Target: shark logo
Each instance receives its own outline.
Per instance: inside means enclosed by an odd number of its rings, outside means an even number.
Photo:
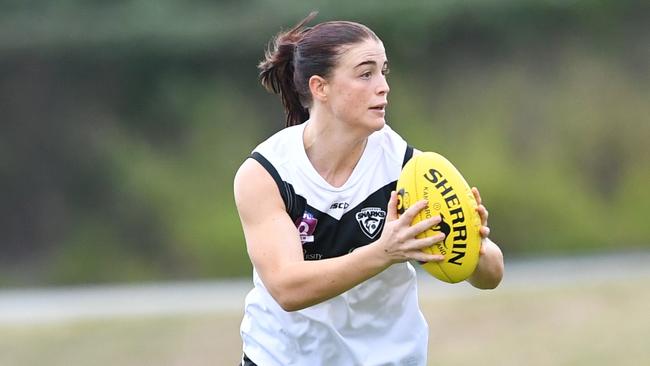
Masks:
[[[368,208],[363,208],[360,212],[356,213],[355,217],[358,222],[363,233],[371,239],[374,239],[383,227],[386,215],[385,211],[379,208],[373,207]]]

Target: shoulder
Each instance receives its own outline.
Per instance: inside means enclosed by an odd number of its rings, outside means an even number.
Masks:
[[[234,191],[236,199],[242,192],[252,191],[252,188],[256,188],[265,186],[265,183],[272,183],[272,179],[268,173],[260,163],[254,159],[248,157],[242,164],[237,171],[234,178]]]
[[[233,191],[236,205],[241,215],[243,215],[247,212],[252,211],[268,206],[276,206],[281,209],[283,208],[283,202],[276,184],[273,178],[265,168],[257,161],[251,158],[247,158],[242,164],[234,176]]]

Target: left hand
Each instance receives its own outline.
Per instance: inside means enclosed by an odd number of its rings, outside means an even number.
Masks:
[[[472,187],[472,192],[478,205],[476,209],[481,219],[481,226],[479,230],[481,238],[481,246],[479,252],[479,258],[477,266],[473,274],[468,278],[468,282],[478,289],[493,289],[497,287],[503,278],[504,268],[503,255],[498,245],[489,239],[490,230],[488,226],[488,211],[483,204],[479,191],[476,187]]]
[[[473,194],[478,206],[475,210],[478,212],[481,219],[481,226],[479,230],[480,235],[483,240],[481,242],[481,247],[479,253],[481,255],[485,254],[485,246],[483,245],[484,239],[487,239],[490,233],[490,228],[486,225],[488,225],[488,219],[489,213],[486,207],[482,203],[482,201],[479,190],[476,187],[472,187],[471,190]]]

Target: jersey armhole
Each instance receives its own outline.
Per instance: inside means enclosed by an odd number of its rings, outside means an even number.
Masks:
[[[277,186],[282,199],[285,205],[285,209],[286,211],[294,222],[303,215],[303,211],[305,207],[304,199],[296,195],[295,191],[292,185],[283,180],[277,170],[263,155],[258,152],[253,152],[249,157],[260,163],[271,176],[275,182]]]

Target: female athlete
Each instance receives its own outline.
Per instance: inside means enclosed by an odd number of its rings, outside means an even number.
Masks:
[[[426,365],[429,329],[418,305],[415,271],[409,261],[442,261],[441,256],[424,253],[420,250],[442,240],[444,233],[421,240],[414,237],[441,221],[439,216],[409,226],[413,218],[427,203],[419,201],[398,218],[394,191],[402,166],[416,151],[386,124],[388,59],[382,42],[368,27],[354,22],[332,21],[304,27],[316,15],[312,13],[291,30],[278,34],[260,67],[260,80],[267,89],[280,95],[287,116],[286,127],[260,144],[238,170],[234,182],[234,194],[253,268],[254,287],[247,296],[241,330],[244,352],[242,365],[278,366],[295,365]],[[483,241],[478,267],[468,281],[477,288],[490,289],[498,286],[503,274],[503,258],[499,247],[488,239],[487,212],[474,188],[483,225],[480,230]]]

